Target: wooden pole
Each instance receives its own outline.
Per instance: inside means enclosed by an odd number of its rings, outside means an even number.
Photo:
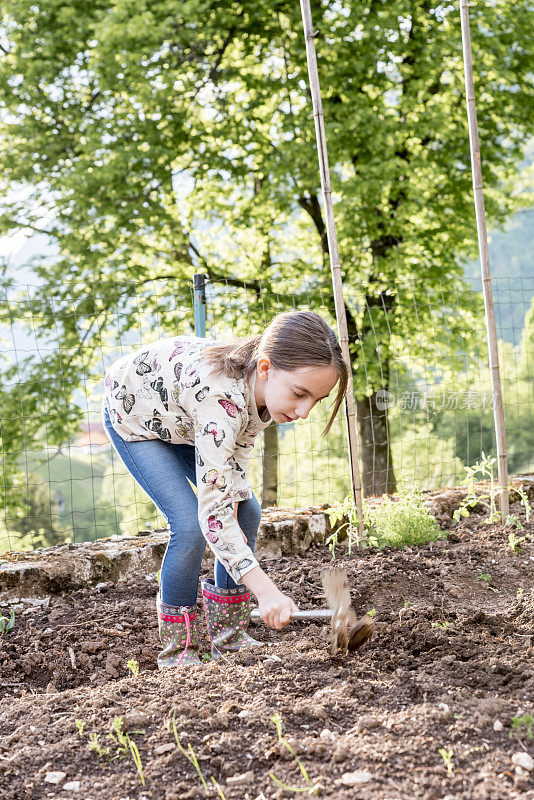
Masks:
[[[489,359],[493,399],[494,421],[498,463],[498,476],[500,488],[500,500],[501,520],[505,521],[509,513],[508,471],[504,412],[500,376],[496,327],[490,271],[480,152],[473,75],[471,43],[467,0],[460,0],[460,9],[469,134],[472,172],[483,291]]]
[[[334,297],[339,339],[344,359],[349,367],[348,387],[345,399],[345,406],[352,490],[358,516],[358,528],[360,541],[363,535],[363,510],[361,484],[359,468],[359,454],[354,396],[347,324],[337,239],[333,209],[326,139],[314,39],[310,4],[308,0],[301,0],[301,8],[306,44],[307,61],[313,108],[322,190],[325,210],[327,234],[331,267]]]

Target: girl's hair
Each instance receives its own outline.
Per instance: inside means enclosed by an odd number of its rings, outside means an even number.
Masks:
[[[263,333],[227,343],[217,344],[207,347],[202,354],[203,360],[214,368],[214,371],[232,378],[250,378],[255,371],[259,356],[268,356],[276,369],[291,371],[302,367],[317,366],[330,366],[336,371],[338,378],[338,388],[331,416],[322,434],[324,436],[329,432],[346,392],[348,383],[348,367],[342,356],[342,352],[334,331],[329,327],[319,314],[309,311],[281,312],[273,318]]]

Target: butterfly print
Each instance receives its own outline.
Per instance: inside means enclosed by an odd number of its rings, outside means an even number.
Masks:
[[[204,463],[201,457],[197,447],[195,447],[195,454],[196,464],[201,467],[204,466]]]
[[[174,366],[174,374],[177,382],[178,381],[180,380],[182,370],[182,366],[183,366],[181,362],[177,362]]]
[[[152,389],[158,393],[161,401],[166,411],[168,411],[168,391],[164,386],[164,382],[161,376],[150,384]]]
[[[214,442],[217,447],[219,447],[224,439],[225,438],[225,434],[224,430],[218,430],[216,422],[209,422],[205,427],[202,433],[205,435],[212,434],[214,438]]]
[[[209,387],[205,386],[195,394],[195,398],[197,402],[201,402],[209,393]]]
[[[235,565],[234,569],[241,571],[242,570],[253,564],[253,560],[252,559],[247,557],[241,560]]]
[[[233,456],[229,456],[227,460],[227,463],[231,466],[234,471],[243,473],[244,471],[242,468]]]
[[[165,441],[170,440],[171,436],[169,430],[163,427],[159,412],[154,408],[154,416],[152,419],[143,421],[143,425],[152,432],[156,433],[161,440]]]
[[[218,402],[225,410],[228,415],[232,418],[236,418],[240,410],[236,405],[228,400],[224,400],[220,399]]]
[[[118,412],[114,409],[109,409],[110,417],[111,421],[113,422],[122,423],[123,419]]]
[[[176,426],[175,430],[178,436],[182,438],[189,438],[189,434],[192,432],[192,427],[191,423],[181,423]]]
[[[186,388],[191,388],[199,384],[200,382],[200,378],[197,374],[196,376],[184,381],[183,383],[183,387]]]
[[[175,346],[169,358],[169,362],[176,356],[183,353],[185,349],[185,345],[178,340],[175,342]],[[180,367],[181,369],[181,365],[180,363]]]
[[[104,383],[105,387],[109,389],[112,393],[119,385],[118,383],[114,378],[113,380],[110,376],[106,375]]]
[[[209,484],[216,485],[220,491],[225,491],[226,485],[226,480],[224,476],[219,474],[216,469],[210,469],[202,478],[202,482]]]
[[[136,373],[141,376],[151,372],[155,372],[159,370],[160,366],[155,357],[150,364],[145,361],[146,357],[149,355],[149,351],[145,351],[133,359],[133,363],[136,364]]]

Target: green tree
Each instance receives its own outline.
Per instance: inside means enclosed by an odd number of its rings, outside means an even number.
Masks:
[[[11,454],[41,437],[59,444],[81,416],[74,394],[89,376],[102,372],[103,359],[144,314],[142,324],[159,333],[190,329],[190,279],[196,270],[234,289],[233,304],[216,305],[222,330],[259,329],[278,302],[333,309],[328,258],[298,3],[278,0],[216,2],[212,0],[152,0],[43,1],[2,3],[1,51],[0,178],[6,196],[0,231],[43,230],[58,242],[61,258],[35,267],[43,285],[28,305],[18,305],[19,319],[43,333],[56,331],[58,348],[45,359],[31,359],[7,366],[8,382],[0,388],[3,415],[14,423],[3,427],[4,449]],[[362,445],[363,479],[366,492],[378,494],[395,487],[386,409],[379,404],[380,391],[389,387],[392,364],[401,369],[407,361],[434,368],[459,366],[458,347],[466,348],[479,311],[465,287],[459,257],[473,256],[475,238],[458,9],[421,0],[334,4],[313,0],[313,11],[342,259]],[[508,188],[532,124],[531,36],[525,25],[527,2],[496,1],[470,10],[488,219],[498,226],[521,201]],[[15,461],[8,457],[4,488],[12,498]],[[12,321],[7,301],[0,306],[0,324]],[[242,318],[243,302],[251,313]]]

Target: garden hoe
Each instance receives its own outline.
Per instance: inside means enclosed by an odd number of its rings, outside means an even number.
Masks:
[[[293,612],[292,619],[303,619],[307,620],[324,619],[331,619],[331,641],[330,654],[333,656],[340,652],[344,654],[358,650],[362,645],[370,639],[374,630],[374,619],[367,614],[356,622],[356,616],[351,604],[348,580],[346,570],[338,567],[326,569],[322,574],[322,582],[329,609],[318,609],[300,610]],[[251,620],[260,620],[259,608],[253,608],[251,614]]]

